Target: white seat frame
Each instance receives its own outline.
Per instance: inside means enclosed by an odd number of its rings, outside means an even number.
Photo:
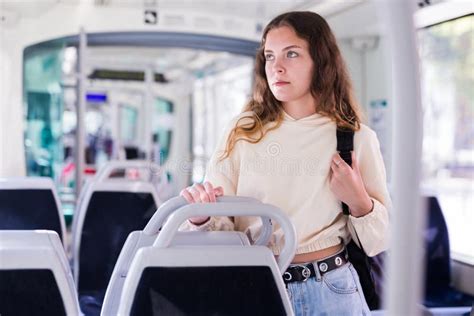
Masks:
[[[141,169],[150,170],[150,179],[156,174],[157,176],[161,176],[162,168],[156,163],[144,160],[115,160],[113,161],[109,161],[102,166],[94,176],[86,181],[81,191],[77,200],[75,209],[76,211],[81,209],[86,195],[89,190],[92,183],[103,182],[123,182],[128,181],[122,178],[114,179],[109,178],[113,171],[120,169],[134,168]],[[73,221],[72,231],[76,230],[75,226],[77,222]],[[147,182],[149,181],[140,180],[140,182]]]
[[[64,215],[60,201],[57,193],[56,188],[52,179],[47,177],[12,177],[10,178],[0,178],[0,190],[51,190],[54,198],[59,218],[61,230],[62,242],[65,250],[68,243],[67,242],[66,228],[65,222]]]
[[[78,299],[72,275],[65,252],[60,240],[59,236],[55,231],[45,230],[4,230],[0,232],[0,270],[33,269],[44,269],[51,270],[57,283],[64,304],[65,310],[67,315],[81,315]]]
[[[105,181],[109,181],[109,178],[113,171],[118,169],[122,169],[133,168],[147,170],[151,172],[149,178],[152,178],[154,175],[159,176],[161,175],[162,169],[159,165],[153,162],[145,160],[117,160],[115,161],[110,161],[105,164],[98,172],[94,177],[94,180],[100,182]]]
[[[145,182],[127,182],[105,181],[103,182],[94,182],[90,184],[84,196],[84,199],[74,217],[71,248],[72,246],[73,264],[74,280],[76,280],[76,286],[78,285],[79,275],[80,246],[82,231],[87,211],[92,195],[96,192],[104,192],[102,191],[111,192],[136,193],[147,193],[152,195],[157,209],[161,203],[154,187],[151,183]]]

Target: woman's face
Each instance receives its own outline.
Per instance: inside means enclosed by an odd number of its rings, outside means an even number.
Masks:
[[[313,76],[314,64],[309,52],[308,43],[303,39],[299,37],[291,27],[286,26],[282,26],[271,30],[267,34],[264,50],[265,62],[265,70],[268,84],[275,98],[284,104],[306,104],[307,102],[314,103],[311,93],[311,81]]]

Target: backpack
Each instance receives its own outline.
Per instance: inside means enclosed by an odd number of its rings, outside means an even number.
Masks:
[[[380,309],[382,294],[382,289],[384,277],[383,264],[386,253],[383,252],[373,257],[367,256],[354,228],[355,237],[353,233],[352,239],[346,246],[348,252],[349,260],[357,271],[365,298],[370,310]],[[354,131],[345,129],[341,129],[337,128],[337,149],[341,157],[348,165],[352,166],[352,161],[351,152],[353,149],[353,143]],[[341,201],[343,214],[347,216],[349,215],[349,206],[342,202]],[[358,238],[358,244],[353,240]]]

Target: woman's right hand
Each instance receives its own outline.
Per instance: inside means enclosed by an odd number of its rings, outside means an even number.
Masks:
[[[188,203],[210,203],[216,202],[216,197],[224,195],[223,188],[219,186],[214,188],[212,184],[208,182],[204,182],[203,184],[196,183],[184,189],[180,192],[180,196],[184,197]],[[200,225],[208,221],[210,217],[206,216],[207,217],[195,217],[188,219],[191,223],[196,225]]]

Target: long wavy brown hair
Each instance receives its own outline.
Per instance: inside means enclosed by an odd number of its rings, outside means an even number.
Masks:
[[[234,148],[237,141],[242,140],[252,143],[258,143],[268,131],[278,128],[283,120],[283,108],[281,102],[276,99],[271,91],[266,78],[264,49],[267,35],[270,30],[284,26],[291,27],[299,37],[307,41],[311,57],[314,63],[314,71],[311,86],[311,93],[318,102],[316,112],[332,119],[338,127],[356,131],[360,129],[360,113],[359,106],[354,97],[352,84],[335,38],[327,22],[319,15],[313,12],[305,11],[296,11],[282,14],[274,18],[264,29],[260,46],[257,52],[255,66],[255,79],[252,98],[244,107],[243,112],[250,112],[238,120],[231,131],[227,140],[226,147],[221,159],[228,157]],[[267,125],[273,121],[273,125]]]

